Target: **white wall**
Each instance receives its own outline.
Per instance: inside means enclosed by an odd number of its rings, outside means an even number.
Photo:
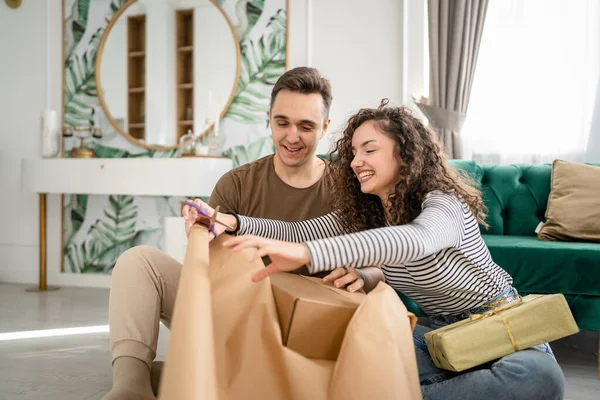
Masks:
[[[334,97],[330,114],[331,124],[329,133],[319,146],[319,152],[327,152],[347,118],[362,107],[376,107],[385,96],[394,104],[405,104],[413,93],[421,93],[423,85],[423,39],[425,2],[421,0],[375,0],[367,2],[361,0],[290,0],[290,68],[301,65],[309,65],[319,69],[331,82]],[[403,39],[409,37],[409,31],[412,38],[406,45]]]
[[[45,107],[60,111],[61,97],[61,0],[49,0],[50,9],[41,1],[24,1],[19,9],[10,9],[3,1],[0,5],[0,89],[0,281],[35,282],[37,278],[38,264],[38,203],[36,194],[20,193],[20,158],[40,156],[41,114]],[[47,10],[54,23],[47,27]],[[49,43],[50,64],[47,63],[46,52]],[[54,207],[51,212],[60,214],[60,207]],[[53,234],[59,234],[54,225]]]
[[[38,279],[38,200],[36,195],[20,192],[20,159],[40,156],[40,117],[44,107],[61,111],[62,85],[61,0],[24,1],[19,9],[9,9],[3,1],[0,5],[0,150],[0,281],[36,283]],[[423,77],[419,70],[422,57],[423,24],[414,21],[423,10],[422,0],[290,0],[290,33],[289,66],[311,65],[320,69],[332,82],[334,99],[331,115],[333,130],[340,128],[346,116],[363,106],[376,106],[384,96],[396,103],[406,102],[410,94],[422,87]],[[48,284],[106,286],[110,280],[105,276],[80,276],[60,273],[61,209],[59,196],[48,196]],[[328,149],[329,143],[327,139],[320,145],[324,152]],[[45,52],[49,48],[48,60]],[[411,46],[403,46],[408,41]]]

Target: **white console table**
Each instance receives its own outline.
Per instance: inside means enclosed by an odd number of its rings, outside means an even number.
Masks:
[[[69,158],[51,159],[32,158],[22,160],[21,171],[21,191],[39,193],[39,234],[40,240],[39,263],[39,286],[29,290],[44,291],[54,289],[47,286],[46,233],[46,194],[80,194],[103,195],[114,194],[144,196],[209,196],[219,178],[233,167],[231,159],[217,157],[190,157],[188,158],[137,158],[105,159],[100,158],[84,159],[73,159]]]

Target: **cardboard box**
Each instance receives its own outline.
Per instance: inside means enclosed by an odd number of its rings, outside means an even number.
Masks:
[[[348,325],[355,311],[366,297],[364,293],[350,293],[343,289],[338,289],[324,283],[321,279],[286,273],[271,274],[271,283],[282,335],[283,345],[306,357],[327,360],[336,360]]]
[[[553,294],[551,295],[530,295],[523,297],[521,304],[511,307],[512,303],[501,306],[496,313],[484,313],[472,320],[468,319],[425,333],[425,340],[435,365],[443,369],[459,372],[500,358],[506,355],[540,344],[553,341],[577,333],[579,330],[563,294]]]

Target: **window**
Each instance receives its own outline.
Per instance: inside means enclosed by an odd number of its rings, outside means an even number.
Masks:
[[[489,3],[466,120],[462,132],[465,158],[472,158],[480,162],[501,163],[523,162],[528,163],[546,163],[558,158],[574,161],[583,161],[589,136],[600,65],[600,2],[592,0],[504,0]]]

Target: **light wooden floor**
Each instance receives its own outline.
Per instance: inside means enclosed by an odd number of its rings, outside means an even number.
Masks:
[[[0,341],[0,400],[60,399],[65,400],[100,400],[111,387],[110,355],[108,333],[91,334],[5,341]],[[40,293],[26,293],[23,285],[0,284],[0,333],[44,329],[107,325],[108,289],[64,288],[56,292]],[[573,400],[600,400],[600,381],[597,377],[598,332],[583,332],[570,338],[552,344],[567,378],[567,398]],[[169,330],[161,326],[158,354],[158,359],[164,359]]]

